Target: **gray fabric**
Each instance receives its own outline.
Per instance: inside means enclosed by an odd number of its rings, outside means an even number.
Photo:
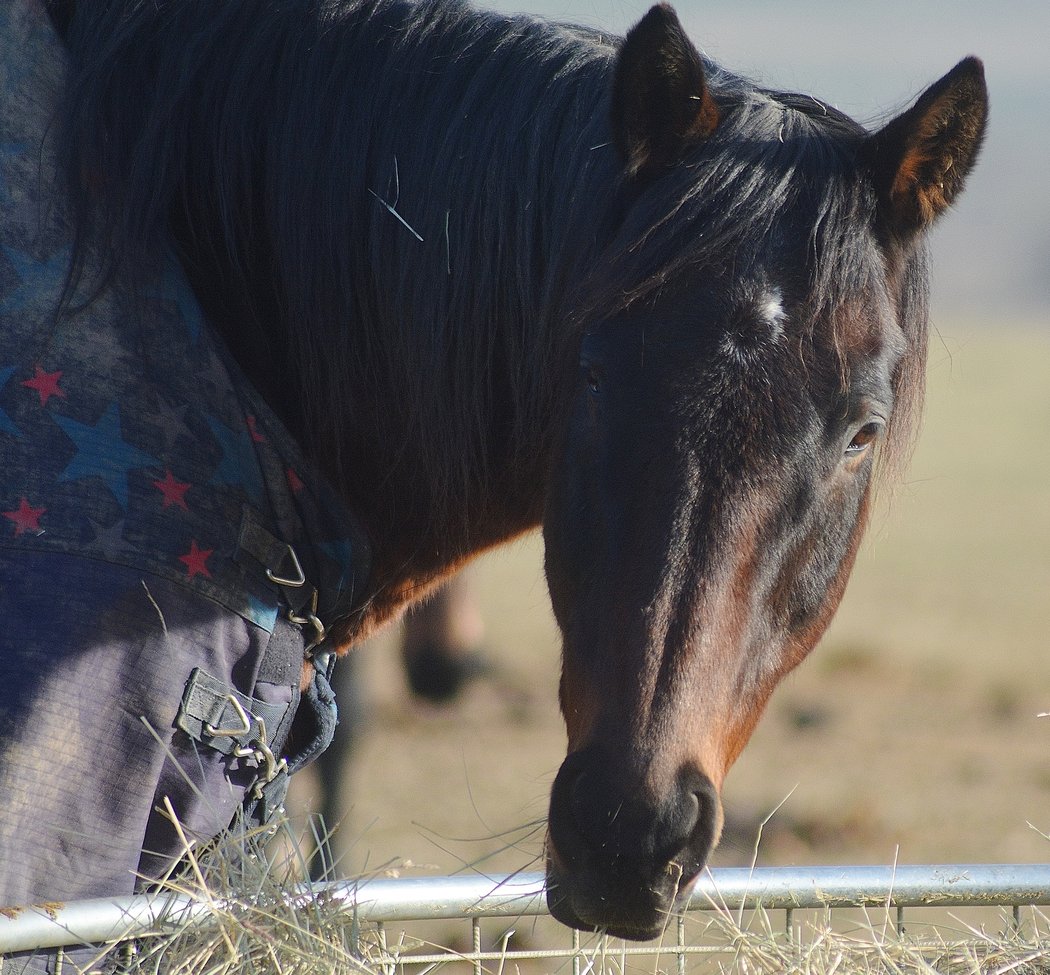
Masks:
[[[158,876],[183,849],[162,802],[168,797],[191,841],[207,840],[228,824],[257,775],[257,763],[213,749],[174,725],[186,683],[195,667],[266,705],[276,725],[287,729],[302,655],[302,637],[283,616],[317,586],[323,619],[347,611],[367,572],[367,547],[342,503],[299,454],[287,433],[241,376],[203,318],[176,265],[160,256],[135,295],[118,278],[89,305],[56,315],[69,264],[72,236],[56,170],[50,127],[62,84],[62,51],[39,0],[5,0],[0,5],[0,822],[0,905],[129,894],[139,874]],[[310,583],[292,594],[266,576],[287,569],[291,544]]]
[[[256,772],[173,729],[187,676],[198,664],[212,673],[227,674],[264,656],[269,633],[168,580],[111,565],[101,574],[96,563],[74,556],[47,552],[20,556],[17,575],[0,569],[0,618],[9,621],[0,635],[0,863],[0,904],[19,904],[131,893],[145,842],[147,874],[155,875],[181,852],[181,842],[167,818],[153,811],[169,796],[191,840],[207,840],[230,822]],[[53,585],[56,579],[64,585],[60,599]]]

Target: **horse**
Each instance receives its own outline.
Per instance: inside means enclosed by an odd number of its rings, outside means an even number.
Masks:
[[[69,81],[58,124],[79,233],[101,239],[109,268],[129,267],[170,239],[207,319],[252,385],[365,529],[372,569],[348,611],[315,611],[327,648],[344,654],[481,552],[541,525],[550,598],[564,640],[560,697],[568,751],[552,785],[546,846],[548,907],[562,923],[639,940],[657,936],[687,897],[721,831],[720,788],[777,683],[815,646],[840,602],[863,531],[877,474],[902,465],[921,404],[927,325],[927,230],[959,197],[986,130],[987,94],[981,61],[969,56],[873,132],[815,97],[761,87],[700,55],[670,5],[654,5],[623,39],[581,27],[480,11],[459,0],[254,0],[216,5],[207,0],[51,0],[49,7],[69,49]]]

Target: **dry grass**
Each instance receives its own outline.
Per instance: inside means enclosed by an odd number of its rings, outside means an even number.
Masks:
[[[124,975],[346,975],[427,975],[439,967],[469,972],[468,948],[442,950],[405,924],[405,932],[361,930],[339,903],[302,884],[301,839],[285,820],[277,826],[279,843],[266,834],[230,834],[209,849],[191,852],[186,868],[166,881],[167,888],[207,907],[203,920],[109,949],[92,971],[117,969]],[[535,940],[552,929],[539,926],[526,952],[507,938],[478,965],[489,975],[518,975],[577,971],[583,975],[628,975],[674,971],[757,975],[1050,975],[1050,924],[1042,913],[1026,909],[1024,923],[1018,928],[1007,910],[998,921],[996,934],[956,917],[939,929],[921,922],[918,910],[908,914],[909,930],[899,937],[892,912],[807,912],[785,932],[781,913],[715,911],[690,917],[686,924],[688,949],[680,968],[675,947],[665,942],[659,954],[629,954],[631,946],[596,937],[579,948],[576,966],[563,948],[568,938],[556,940],[559,957],[543,958],[544,945]],[[425,962],[410,960],[422,950],[428,957]]]
[[[378,959],[370,957],[366,941],[359,941],[353,918],[301,884],[305,872],[301,839],[284,819],[272,830],[249,832],[230,832],[206,849],[189,851],[184,867],[164,881],[163,888],[208,908],[203,917],[161,934],[140,938],[133,946],[118,945],[108,949],[96,967],[104,970],[115,961],[122,975],[306,975],[355,975],[378,972]]]
[[[863,923],[848,934],[839,929],[833,917],[826,915],[795,928],[791,937],[773,930],[766,915],[759,914],[759,923],[744,931],[731,919],[721,917],[715,922],[732,950],[732,957],[710,970],[737,975],[1012,975],[1045,975],[1050,972],[1050,930],[1041,914],[1037,920],[1038,930],[1021,933],[1008,926],[998,935],[974,929],[950,932],[923,925],[918,935],[897,935],[894,924]]]

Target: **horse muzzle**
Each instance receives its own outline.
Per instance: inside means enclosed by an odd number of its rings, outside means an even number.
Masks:
[[[547,903],[555,919],[580,930],[599,931],[634,940],[646,940],[658,936],[683,905],[720,832],[722,813],[717,791],[709,779],[695,767],[682,768],[662,792],[628,784],[616,773],[617,765],[604,761],[600,750],[591,748],[571,754],[563,764],[553,785],[548,826],[547,869]]]

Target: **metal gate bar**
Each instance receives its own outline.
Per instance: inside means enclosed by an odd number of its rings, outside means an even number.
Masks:
[[[704,872],[695,887],[686,910],[793,909],[883,905],[900,909],[911,907],[1005,906],[1015,908],[1050,905],[1050,865],[1005,864],[991,865],[952,865],[856,866],[741,869],[728,867]],[[381,879],[320,884],[293,889],[287,896],[293,902],[317,896],[338,904],[361,923],[465,918],[506,918],[546,915],[542,875],[531,873],[502,878],[475,876]],[[183,929],[190,924],[204,922],[226,906],[222,898],[210,901],[166,893],[0,909],[0,955],[22,951],[112,942],[145,934]]]
[[[950,906],[1050,905],[1050,864],[958,864],[952,865],[845,866],[831,867],[720,868],[704,872],[697,882],[686,910],[757,908],[776,909],[877,906]],[[317,886],[330,899],[342,900],[364,921],[398,921],[471,917],[515,917],[547,914],[542,874],[534,873],[499,879],[471,876],[428,878],[375,879],[359,883],[347,882]]]

